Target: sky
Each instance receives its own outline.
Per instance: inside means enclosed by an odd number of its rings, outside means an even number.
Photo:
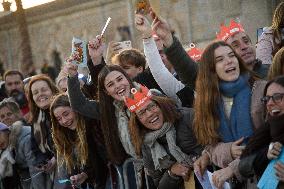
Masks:
[[[53,1],[56,1],[54,0],[22,0],[23,8],[25,9],[39,5]],[[16,9],[15,1],[13,0],[9,0],[7,1],[12,2],[11,9],[13,11],[17,10]],[[1,5],[0,6],[0,11],[3,11],[3,7],[2,4],[3,0],[0,0]],[[8,0],[4,0],[6,1]]]

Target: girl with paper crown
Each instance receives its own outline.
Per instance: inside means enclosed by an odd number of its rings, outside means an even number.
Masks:
[[[271,174],[270,179],[276,178],[280,182],[278,187],[283,186],[284,178],[284,167],[283,160],[278,159],[283,150],[284,138],[284,77],[280,76],[268,82],[265,88],[264,96],[261,100],[266,107],[267,116],[266,125],[263,127],[259,128],[251,138],[244,151],[242,155],[241,160],[239,167],[240,172],[243,176],[247,177],[251,177],[255,174],[259,178],[261,177],[270,160],[277,159],[274,167],[274,171],[269,174]]]
[[[198,145],[192,130],[193,109],[184,108],[178,109],[174,101],[167,97],[159,95],[155,95],[144,86],[139,86],[141,87],[132,88],[130,97],[125,97],[125,103],[131,112],[130,117],[129,128],[132,142],[137,156],[143,158],[144,165],[148,173],[153,179],[156,187],[161,189],[166,188],[183,188],[184,186],[183,178],[186,180],[191,173],[191,187],[195,187],[194,180],[194,176],[192,171],[194,159],[201,154],[202,149],[200,145]],[[196,183],[196,188],[200,187],[198,183]]]
[[[103,142],[102,131],[101,131],[97,120],[89,119],[73,111],[70,105],[69,99],[66,94],[61,94],[55,97],[50,107],[50,111],[52,124],[52,135],[56,152],[57,152],[57,160],[60,172],[59,173],[60,177],[69,175],[71,184],[76,186],[80,186],[84,188],[92,188],[96,185],[96,188],[105,188],[107,169],[104,151],[105,151]],[[68,175],[61,175],[65,173],[66,171]]]
[[[218,187],[222,187],[225,181],[231,179],[236,180],[236,178],[242,180],[237,168],[240,156],[248,138],[252,135],[255,129],[261,126],[264,122],[262,115],[263,108],[260,102],[258,103],[264,88],[265,82],[260,80],[250,72],[248,71],[240,57],[234,51],[231,46],[222,41],[210,43],[203,52],[200,63],[198,75],[196,82],[196,91],[197,95],[195,101],[195,115],[193,123],[193,129],[200,144],[207,146],[206,151],[199,160],[195,163],[197,172],[202,175],[205,168],[203,165],[211,162],[223,169],[213,172],[213,182]],[[241,183],[237,183],[237,188],[242,188]]]

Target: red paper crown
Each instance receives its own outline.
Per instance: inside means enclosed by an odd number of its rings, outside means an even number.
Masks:
[[[140,89],[132,88],[131,91],[132,95],[133,93],[133,98],[127,97],[126,96],[124,100],[126,105],[131,112],[135,112],[138,108],[145,104],[147,101],[151,99],[152,95],[148,88],[144,86],[140,85]]]
[[[196,45],[192,43],[191,42],[189,49],[187,49],[187,54],[195,61],[199,61],[201,59],[202,51],[194,46]]]
[[[229,27],[224,26],[224,24],[221,24],[220,27],[220,31],[221,32],[217,33],[217,39],[220,40],[224,41],[228,39],[231,36],[239,32],[245,32],[245,31],[242,25],[239,23],[233,20],[231,20],[230,23]]]

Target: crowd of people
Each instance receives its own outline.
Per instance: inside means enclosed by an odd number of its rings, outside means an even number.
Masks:
[[[283,151],[284,137],[284,48],[283,44],[284,34],[284,1],[275,10],[271,26],[265,29],[257,44],[256,49],[241,23],[231,20],[228,26],[222,25],[216,39],[206,46],[202,52],[195,48],[185,49],[166,20],[157,15],[151,8],[147,16],[136,12],[134,21],[137,30],[141,33],[144,53],[137,49],[121,49],[118,43],[112,42],[106,46],[103,34],[88,42],[88,53],[90,57],[87,64],[90,75],[84,76],[78,72],[78,65],[74,64],[74,53],[67,59],[54,82],[48,75],[40,74],[27,78],[18,70],[9,70],[5,72],[1,88],[0,117],[0,189],[66,189],[70,188],[95,189],[145,188],[178,189],[206,188],[202,181],[208,173],[212,171],[212,184],[217,188],[222,188],[227,182],[232,189],[255,188],[272,159],[276,162],[270,175],[271,179],[276,178],[278,188],[284,187],[284,163],[279,159]],[[109,51],[105,58],[103,54],[106,47]]]

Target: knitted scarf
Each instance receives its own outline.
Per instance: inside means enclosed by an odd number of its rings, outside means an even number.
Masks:
[[[46,153],[47,151],[51,151],[51,147],[48,144],[48,128],[46,127],[50,127],[50,124],[47,124],[47,122],[51,121],[46,119],[46,114],[44,111],[40,110],[38,117],[37,122],[33,124],[34,132],[35,139],[39,148],[42,151],[40,152]]]
[[[176,145],[176,131],[174,125],[170,123],[167,122],[163,124],[163,126],[158,130],[156,130],[152,132],[147,133],[144,138],[144,144],[150,148],[153,162],[154,162],[155,170],[161,170],[162,168],[161,163],[162,165],[162,161],[168,158],[168,154],[162,145],[160,145],[157,141],[157,139],[162,137],[166,135],[167,144],[171,155],[175,158],[178,163],[182,163],[186,165],[192,165],[192,161],[190,157],[186,154],[182,152],[180,148]]]
[[[219,81],[219,87],[221,94],[227,97],[233,98],[233,104],[229,118],[225,115],[223,99],[219,104],[218,108],[220,117],[220,123],[219,132],[223,142],[232,142],[237,140],[243,137],[250,137],[253,133],[253,125],[250,113],[251,97],[251,90],[248,83],[248,75],[242,75],[235,81],[231,82]]]

